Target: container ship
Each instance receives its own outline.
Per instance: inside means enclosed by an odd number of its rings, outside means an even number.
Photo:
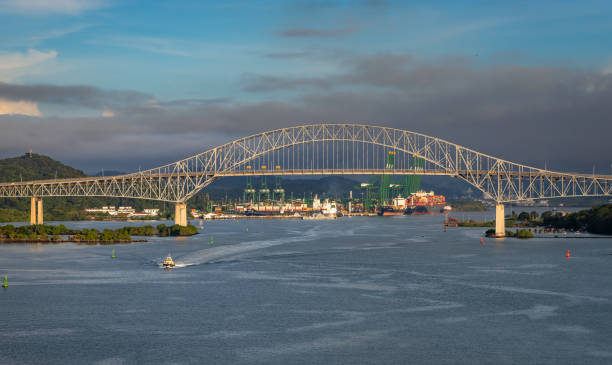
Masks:
[[[446,210],[450,210],[450,207],[446,205],[445,197],[441,195],[435,195],[434,191],[426,192],[420,190],[406,198],[400,197],[394,198],[392,204],[380,207],[377,214],[381,216],[402,215],[421,214],[442,213]]]
[[[405,212],[406,215],[417,214],[422,214],[441,213],[450,208],[446,204],[445,196],[439,195],[435,195],[433,191],[428,192],[422,191],[418,191],[412,194],[407,200]]]
[[[379,207],[378,212],[378,216],[382,216],[404,215],[407,207],[406,203],[407,203],[408,199],[400,196],[393,199],[393,204]]]

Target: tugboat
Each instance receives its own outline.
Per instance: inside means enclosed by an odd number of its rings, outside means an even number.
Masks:
[[[165,259],[163,262],[162,266],[166,269],[170,269],[174,267],[175,265],[175,264],[170,255],[170,253]]]

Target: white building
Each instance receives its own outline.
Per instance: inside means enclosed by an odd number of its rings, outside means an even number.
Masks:
[[[321,202],[317,195],[315,195],[315,196],[312,203],[312,210],[315,211],[320,211],[322,207],[321,204]]]

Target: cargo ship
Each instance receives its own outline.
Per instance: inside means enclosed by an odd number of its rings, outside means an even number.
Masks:
[[[408,199],[399,196],[393,199],[392,205],[388,205],[379,207],[378,212],[378,216],[383,216],[404,215],[407,207],[406,204]]]
[[[435,195],[434,191],[427,192],[420,190],[406,198],[399,196],[393,199],[392,204],[378,207],[378,216],[405,215],[420,214],[442,213],[446,210],[451,210],[450,206],[446,205],[445,197],[441,195]]]
[[[415,193],[412,193],[406,202],[406,208],[404,214],[408,215],[415,214],[421,214],[444,213],[445,209],[448,209],[446,203],[445,197],[441,195],[435,195],[434,191],[427,192],[420,190]]]

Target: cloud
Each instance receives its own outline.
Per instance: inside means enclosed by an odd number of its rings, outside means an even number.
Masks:
[[[83,30],[93,26],[92,24],[78,24],[73,26],[59,29],[45,31],[44,33],[36,34],[30,37],[29,40],[35,43],[46,40],[51,39],[61,38],[65,36],[73,33],[77,33]]]
[[[118,36],[112,37],[91,40],[87,43],[98,44],[109,46],[125,48],[132,50],[138,50],[146,52],[182,57],[193,56],[201,45],[193,42],[177,39],[158,37],[134,36]]]
[[[104,90],[97,88],[83,85],[69,86],[60,86],[47,84],[21,85],[5,83],[0,82],[0,97],[11,100],[26,100],[39,103],[45,103],[66,106],[75,106],[100,110],[105,107],[114,108],[129,108],[147,106],[151,106],[155,101],[152,95],[128,90]]]
[[[292,90],[307,87],[314,87],[322,89],[330,89],[335,83],[334,77],[326,78],[317,77],[307,78],[302,78],[281,77],[266,75],[246,74],[243,76],[244,90],[250,92],[262,92],[280,90]]]
[[[0,53],[0,82],[9,82],[28,72],[32,68],[46,61],[51,60],[56,58],[57,52],[53,50],[46,52],[39,51],[34,49],[29,49],[26,53],[16,52],[8,52]]]
[[[84,86],[24,85],[0,84],[0,98],[13,101],[26,100],[37,104],[54,102],[63,105],[82,105],[97,110],[97,117],[87,118],[9,115],[0,115],[0,156],[14,155],[36,140],[39,151],[85,168],[111,167],[129,172],[140,165],[150,167],[194,154],[228,141],[260,131],[300,124],[322,122],[356,122],[389,126],[433,135],[501,158],[542,166],[546,160],[549,167],[564,170],[591,170],[593,162],[608,173],[612,148],[608,140],[612,130],[609,117],[612,113],[612,76],[596,70],[516,65],[494,65],[483,67],[458,57],[424,61],[405,54],[380,54],[338,58],[338,74],[308,78],[263,75],[257,88],[253,88],[261,102],[246,102],[230,98],[159,100],[148,94],[122,90],[105,90]],[[290,99],[266,98],[267,91],[294,90]],[[105,106],[113,112],[114,118],[102,118],[99,113]],[[253,85],[251,80],[245,80],[245,85]]]
[[[8,100],[0,98],[0,115],[18,115],[33,116],[37,117],[41,116],[41,114],[36,103],[31,102],[27,101],[16,101]]]
[[[114,112],[109,108],[106,106],[104,106],[102,114],[102,117],[111,118],[115,116]]]
[[[301,58],[309,56],[310,54],[309,52],[301,51],[297,51],[293,52],[273,52],[264,54],[265,57],[273,59],[280,59],[297,58]]]
[[[103,0],[4,0],[0,9],[0,13],[7,13],[25,15],[36,15],[61,14],[77,15],[87,11],[94,10],[107,6],[107,1]]]
[[[280,37],[299,38],[316,37],[321,38],[325,38],[342,37],[356,32],[358,28],[348,27],[342,28],[321,29],[311,28],[297,28],[284,30],[279,32]]]

